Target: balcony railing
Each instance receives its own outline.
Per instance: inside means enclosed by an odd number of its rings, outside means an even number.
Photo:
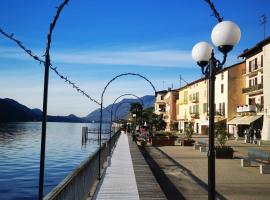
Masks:
[[[217,109],[219,110],[216,110],[215,115],[221,116],[225,116],[225,110],[221,109]]]
[[[259,90],[263,89],[263,84],[257,84],[257,85],[246,88],[243,88],[242,91],[243,94],[248,93],[249,93]]]
[[[195,118],[198,119],[199,117],[199,113],[190,113],[191,118]]]
[[[245,105],[243,106],[238,106],[237,109],[237,113],[248,112],[256,112],[256,105]]]

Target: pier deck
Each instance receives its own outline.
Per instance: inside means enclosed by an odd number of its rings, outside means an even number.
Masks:
[[[131,140],[130,136],[122,133],[115,149],[108,167],[106,170],[98,187],[95,195],[93,199],[100,200],[110,199],[111,200],[117,199],[118,200],[124,199],[135,200],[139,199],[144,200],[163,200],[167,199],[164,194],[156,180],[152,172],[141,153],[136,144]]]

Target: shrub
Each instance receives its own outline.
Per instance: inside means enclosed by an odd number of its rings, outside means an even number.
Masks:
[[[190,122],[187,128],[186,128],[184,132],[185,138],[185,139],[190,140],[191,140],[192,136],[194,133],[193,127],[191,123]]]
[[[229,136],[225,129],[225,127],[223,123],[218,123],[216,124],[216,128],[215,132],[218,146],[220,146],[222,149],[225,145],[228,137]]]

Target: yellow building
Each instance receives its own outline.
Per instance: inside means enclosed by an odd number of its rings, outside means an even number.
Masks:
[[[209,124],[208,115],[208,80],[205,78],[201,78],[179,89],[179,100],[177,103],[178,109],[177,115],[177,119],[179,123],[179,128],[180,132],[184,130],[190,122],[192,124],[195,132],[199,134],[207,134],[207,128]],[[216,122],[224,120],[230,120],[237,115],[236,109],[237,105],[245,103],[245,97],[242,93],[242,87],[245,83],[245,79],[242,75],[242,71],[245,67],[245,63],[242,62],[223,69],[216,75],[215,92],[215,114],[216,112],[215,120]]]

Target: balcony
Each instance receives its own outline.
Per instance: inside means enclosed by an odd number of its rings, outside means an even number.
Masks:
[[[257,84],[257,85],[246,88],[243,88],[242,91],[243,94],[255,94],[263,91],[263,84]]]
[[[242,74],[248,76],[252,76],[256,74],[260,71],[263,71],[263,67],[260,63],[256,64],[258,65],[252,64],[250,68],[248,65],[246,70],[245,68],[245,73],[242,72]]]
[[[219,110],[216,110],[215,115],[220,116],[225,116],[225,110],[221,109],[217,109]]]
[[[256,112],[256,105],[246,105],[244,106],[238,106],[237,109],[237,113],[250,112]]]
[[[197,98],[195,98],[190,100],[192,101],[190,102],[195,103],[199,103],[199,99]]]
[[[156,99],[155,103],[160,104],[165,104],[167,102],[163,99]]]
[[[190,117],[194,119],[198,119],[199,117],[199,113],[190,113]]]

